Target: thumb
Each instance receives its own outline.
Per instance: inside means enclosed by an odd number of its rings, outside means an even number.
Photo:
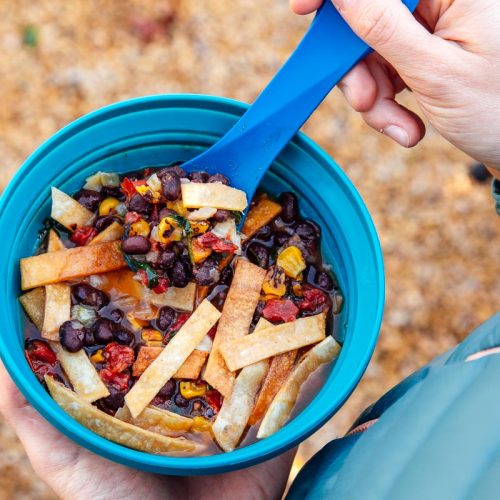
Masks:
[[[411,77],[422,73],[422,61],[427,61],[435,50],[434,37],[419,23],[401,0],[332,0],[336,8],[355,33],[383,57],[402,75]]]

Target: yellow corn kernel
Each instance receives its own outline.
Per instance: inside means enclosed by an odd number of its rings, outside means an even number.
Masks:
[[[279,255],[276,262],[278,266],[282,268],[285,272],[288,277],[296,278],[306,268],[306,264],[302,254],[301,250],[295,246],[289,246],[282,251]]]
[[[197,238],[193,238],[191,243],[190,254],[192,261],[196,264],[200,263],[206,259],[213,251],[212,249],[203,247],[197,240]]]
[[[158,236],[159,238],[161,243],[167,243],[171,240],[169,240],[170,232],[172,229],[172,225],[168,222],[167,218],[163,218],[160,222],[158,226]]]
[[[151,329],[144,329],[142,332],[141,336],[143,341],[149,346],[161,346],[162,344],[163,337],[161,333],[157,330]]]
[[[191,429],[197,431],[210,432],[212,428],[212,423],[207,419],[201,416],[197,416],[192,419],[192,425]]]
[[[275,299],[277,296],[282,296],[286,293],[285,274],[284,270],[277,266],[272,266],[268,271],[265,278],[262,286],[262,290],[265,295],[273,295]]]
[[[136,191],[142,196],[144,196],[149,195],[151,198],[151,202],[155,203],[159,202],[161,198],[161,194],[158,192],[152,190],[149,186],[145,185],[139,185],[141,186],[136,186]]]
[[[103,350],[101,349],[99,349],[92,354],[90,358],[91,360],[94,364],[103,363],[105,362],[105,359],[103,355]]]
[[[120,203],[121,202],[117,199],[112,197],[108,197],[100,203],[99,208],[99,215],[102,216],[109,215]]]
[[[292,293],[297,297],[302,297],[303,295],[302,284],[299,282],[294,282],[291,287]]]
[[[177,213],[182,216],[186,216],[187,212],[187,211],[182,202],[182,200],[177,200],[173,201],[168,201],[167,204],[167,208],[173,210]]]
[[[207,221],[190,221],[190,224],[191,228],[195,234],[203,234],[209,229],[210,225]]]
[[[194,382],[188,382],[180,382],[180,392],[182,396],[186,399],[191,399],[195,397],[202,396],[206,393],[207,388],[205,383],[197,384]]]
[[[131,237],[135,235],[139,236],[148,237],[150,233],[150,227],[148,223],[144,219],[140,219],[132,224],[131,223],[130,232]]]

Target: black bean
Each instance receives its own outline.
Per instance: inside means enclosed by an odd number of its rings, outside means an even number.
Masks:
[[[158,317],[156,323],[157,328],[163,332],[167,331],[175,319],[176,313],[171,307],[165,306],[159,310]]]
[[[276,245],[281,246],[285,244],[290,238],[292,236],[285,231],[277,231],[275,234],[275,241]]]
[[[113,341],[113,333],[115,325],[110,319],[105,318],[101,318],[95,322],[93,328],[93,332],[95,340],[97,344],[104,345],[109,343]]]
[[[96,218],[94,224],[95,229],[99,232],[101,232],[108,227],[115,221],[116,217],[116,216],[111,215],[107,215],[105,216],[101,216]]]
[[[163,194],[167,200],[173,201],[179,198],[181,191],[181,186],[180,179],[175,172],[168,172],[161,178],[162,190]]]
[[[233,271],[232,267],[228,266],[227,265],[220,273],[220,277],[219,281],[221,284],[230,285],[231,282],[233,277]]]
[[[254,242],[249,245],[247,252],[248,257],[250,261],[259,266],[263,268],[267,268],[269,263],[269,249],[263,245],[257,242]]]
[[[93,331],[88,328],[85,329],[84,340],[84,345],[87,347],[91,347],[95,345],[95,340],[94,336]]]
[[[118,324],[119,323],[123,320],[124,316],[124,312],[121,309],[117,308],[110,311],[109,316],[110,318],[113,322]]]
[[[169,380],[160,390],[157,395],[166,399],[170,399],[173,395],[175,393],[176,385],[174,381],[173,380]]]
[[[67,321],[61,325],[59,330],[60,342],[64,349],[69,352],[74,353],[82,349],[84,345],[85,335],[85,328],[79,321],[73,320],[71,321]]]
[[[230,214],[230,210],[218,209],[216,213],[214,214],[213,219],[217,222],[223,222],[225,221],[229,218]]]
[[[101,194],[97,191],[87,189],[83,189],[77,193],[73,198],[89,210],[93,212],[97,211],[102,198],[101,199]]]
[[[175,215],[176,213],[175,211],[167,208],[162,208],[159,213],[159,219],[161,220],[169,216]]]
[[[288,223],[292,222],[296,220],[298,216],[298,201],[296,196],[292,193],[288,192],[281,193],[281,195],[279,200],[282,206],[281,218]]]
[[[321,235],[321,228],[313,221],[308,220],[306,221],[301,221],[296,224],[294,228],[295,232],[301,239],[308,240],[312,240],[319,239]]]
[[[102,291],[97,289],[86,283],[78,283],[80,284],[73,285],[71,290],[72,292],[72,301],[77,304],[81,304],[99,309],[105,306],[109,303],[109,298],[106,293]]]
[[[149,239],[143,236],[132,236],[122,241],[122,249],[124,253],[131,254],[144,254],[148,253],[151,247],[151,243]]]
[[[175,404],[179,407],[184,408],[188,407],[189,405],[189,400],[185,399],[181,394],[177,394],[174,399]]]
[[[124,397],[124,393],[120,391],[116,388],[112,386],[107,386],[110,393],[108,397],[100,399],[96,403],[99,409],[111,415],[114,415],[116,411],[120,408],[125,404]]]
[[[114,333],[114,340],[120,344],[125,345],[132,346],[135,342],[135,338],[133,333],[128,330],[124,328],[118,328]]]
[[[211,285],[219,281],[220,275],[218,269],[218,264],[216,260],[209,257],[198,267],[194,269],[194,275],[196,283],[200,285],[206,286]]]
[[[262,312],[266,304],[265,301],[259,301],[255,310],[252,322],[255,324],[257,323],[260,318],[262,314]]]
[[[120,187],[116,186],[104,186],[101,191],[101,195],[104,199],[110,197],[118,199],[119,201],[123,201],[125,200],[125,196]]]
[[[186,172],[178,165],[174,165],[176,166],[171,166],[164,168],[157,172],[157,176],[161,179],[164,175],[168,173],[173,172],[180,178],[186,178],[187,176]]]
[[[334,288],[334,283],[332,278],[327,272],[323,271],[319,271],[315,276],[314,281],[314,283],[318,285],[318,287],[326,291],[330,291]]]
[[[130,200],[128,200],[126,204],[129,211],[134,211],[143,215],[148,216],[152,213],[153,207],[146,199],[139,194],[134,194]]]
[[[200,172],[191,172],[188,174],[188,178],[193,182],[198,183],[205,183],[207,182],[209,178],[209,174],[208,173],[203,171],[198,171]]]
[[[264,225],[254,236],[254,238],[261,240],[266,241],[270,240],[273,234],[271,227],[268,225]]]
[[[177,256],[175,252],[171,249],[167,249],[161,253],[157,262],[157,266],[161,268],[162,269],[167,270],[171,268],[177,260]]]
[[[169,276],[171,283],[174,287],[184,288],[189,282],[190,277],[189,274],[190,274],[186,264],[183,260],[176,260],[169,272]]]
[[[214,183],[218,182],[223,184],[225,185],[229,185],[229,179],[225,176],[221,174],[217,173],[218,174],[211,175],[208,179],[208,183]]]

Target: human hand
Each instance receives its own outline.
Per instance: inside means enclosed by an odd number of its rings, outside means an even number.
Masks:
[[[361,113],[368,124],[406,147],[414,146],[424,137],[425,129],[422,119],[396,102],[396,95],[407,87],[412,91],[425,116],[444,138],[477,160],[493,168],[500,169],[500,12],[500,5],[497,0],[421,0],[414,17],[400,0],[333,0],[334,5],[356,33],[376,51],[352,70],[339,85],[350,105]],[[322,0],[290,0],[291,7],[298,14],[310,13],[322,5]]]
[[[280,498],[284,490],[295,451],[293,450],[272,460],[241,471],[210,476],[180,477],[162,476],[139,471],[108,461],[80,447],[60,433],[48,423],[28,404],[11,380],[0,362],[0,412],[15,431],[22,443],[37,475],[47,483],[60,498],[74,500],[85,499],[154,499],[183,498],[187,499],[212,498],[219,500],[234,498],[236,492],[240,500],[252,499]]]

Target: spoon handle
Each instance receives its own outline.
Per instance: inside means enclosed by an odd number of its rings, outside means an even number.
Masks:
[[[333,6],[330,0],[326,0],[317,13],[309,29],[294,52],[248,110],[225,136],[215,145],[192,161],[192,168],[210,170],[213,165],[218,172],[224,170],[236,187],[245,190],[249,195],[253,194],[268,167],[287,143],[331,90],[356,63],[370,53],[371,49],[355,34]],[[418,0],[404,0],[405,4],[412,9],[417,5]]]

